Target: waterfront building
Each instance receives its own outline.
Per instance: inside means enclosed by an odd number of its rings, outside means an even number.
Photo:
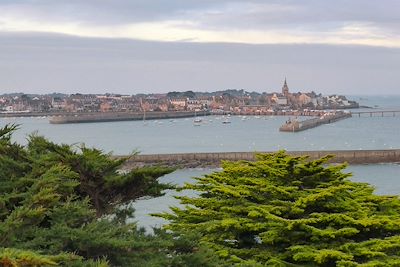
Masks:
[[[65,99],[64,99],[60,97],[53,97],[51,104],[52,109],[55,110],[63,110],[65,108],[66,104],[66,103]]]
[[[284,106],[288,105],[288,100],[286,96],[279,94],[274,93],[272,97],[271,98],[272,102],[273,102],[278,105],[280,106]]]
[[[307,105],[307,104],[312,103],[313,103],[312,98],[312,97],[305,93],[301,93],[298,97],[298,101],[301,107],[302,106]]]
[[[200,100],[194,99],[188,99],[187,102],[187,110],[201,110],[203,107],[202,102],[201,104]]]
[[[169,100],[170,104],[172,105],[175,110],[185,110],[186,108],[187,103],[187,99],[185,98],[174,98]]]
[[[102,102],[100,105],[100,111],[103,112],[108,112],[113,111],[112,104],[109,102]]]

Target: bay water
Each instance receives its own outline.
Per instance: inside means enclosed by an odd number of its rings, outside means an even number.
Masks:
[[[279,127],[289,119],[285,116],[231,116],[229,124],[221,123],[224,119],[220,116],[212,116],[202,117],[203,121],[200,126],[194,126],[193,119],[159,120],[149,121],[144,125],[142,121],[133,121],[75,124],[49,124],[48,118],[0,118],[0,126],[9,123],[21,124],[20,129],[13,138],[20,143],[26,143],[27,136],[34,132],[45,136],[51,140],[58,143],[77,144],[84,143],[89,147],[94,147],[120,155],[126,155],[138,150],[142,154],[201,152],[272,151],[284,149],[293,151],[298,150],[351,150],[400,148],[400,112],[397,116],[375,117],[364,116],[351,118],[328,124],[297,133],[279,132]]]

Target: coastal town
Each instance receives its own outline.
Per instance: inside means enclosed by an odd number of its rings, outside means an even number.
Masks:
[[[132,95],[110,94],[85,94],[77,93],[68,95],[57,93],[43,95],[18,93],[0,95],[0,113],[6,114],[10,113],[63,114],[75,113],[112,112],[146,112],[205,111],[218,114],[226,112],[232,114],[251,115],[274,114],[300,110],[304,111],[313,110],[358,108],[359,104],[341,95],[334,95],[324,96],[313,91],[309,92],[291,92],[285,78],[281,91],[273,92],[249,92],[243,89],[231,89],[213,92],[195,92],[191,91],[179,92],[170,92],[163,94],[140,94]]]

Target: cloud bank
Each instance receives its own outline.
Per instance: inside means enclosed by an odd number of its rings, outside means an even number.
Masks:
[[[265,44],[261,45],[216,43],[158,42],[121,39],[87,38],[52,34],[2,33],[0,37],[0,71],[1,75],[0,84],[1,91],[50,92],[58,91],[70,93],[80,92],[91,93],[111,92],[132,94],[150,92],[158,93],[176,90],[186,90],[207,91],[232,88],[271,92],[279,90],[286,75],[292,91],[315,91],[324,93],[361,94],[389,94],[398,93],[400,62],[400,49],[362,46],[315,45],[281,45]]]
[[[142,0],[129,1],[125,0],[88,0],[84,1],[72,0],[44,0],[28,1],[17,0],[9,1],[0,2],[0,31],[19,32],[46,32],[75,35],[85,37],[124,38],[159,41],[216,42],[228,42],[258,44],[345,44],[396,47],[400,47],[400,23],[398,13],[400,2],[396,0],[344,0],[330,1],[310,0],[230,1],[158,0],[154,1]]]
[[[1,0],[0,5],[0,92],[24,91],[29,92],[83,92],[92,93],[111,92],[132,94],[142,92],[166,92],[174,90],[195,90],[206,91],[233,88],[242,88],[259,91],[279,90],[283,79],[287,75],[290,88],[294,91],[313,90],[326,93],[361,94],[398,94],[400,81],[400,0],[340,0],[332,1],[310,0],[152,0]]]

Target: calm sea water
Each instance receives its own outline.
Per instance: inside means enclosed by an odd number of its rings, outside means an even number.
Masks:
[[[289,118],[265,116],[244,118],[239,116],[232,116],[229,124],[222,124],[222,117],[214,116],[204,117],[201,126],[193,126],[193,119],[148,121],[145,126],[142,121],[55,125],[49,124],[47,118],[16,118],[8,119],[0,118],[0,126],[10,123],[20,124],[20,129],[14,136],[14,140],[24,144],[29,134],[36,132],[58,143],[78,144],[83,143],[90,147],[95,147],[114,154],[125,155],[137,150],[143,153],[213,152],[224,151],[272,151],[281,149],[294,150],[341,150],[354,149],[358,150],[400,148],[400,113],[394,117],[390,115],[386,117],[355,117],[297,133],[282,133],[277,129]],[[400,194],[400,165],[394,164],[387,164],[377,165],[351,165],[348,170],[354,174],[353,180],[371,183],[375,186],[377,194]],[[165,197],[150,199],[141,199],[135,203],[136,213],[136,220],[145,227],[160,225],[165,222],[161,219],[149,217],[149,213],[167,211],[170,206],[178,205],[178,201],[171,196],[178,194],[174,191],[167,191]],[[359,96],[349,98],[359,102],[364,105],[380,109],[400,110],[400,96],[375,97],[369,96]],[[188,181],[194,176],[199,176],[214,170],[194,169],[196,170],[179,170],[162,178],[163,181],[178,184]]]
[[[212,116],[204,117],[201,126],[194,126],[193,119],[184,119],[149,121],[145,124],[141,121],[112,122],[102,123],[70,124],[53,125],[48,123],[48,118],[16,118],[8,119],[0,118],[0,126],[9,123],[16,123],[21,124],[21,129],[15,134],[15,138],[18,142],[25,143],[28,134],[36,131],[41,134],[56,142],[72,144],[82,142],[91,147],[96,147],[108,152],[112,151],[116,154],[127,154],[138,151],[144,154],[149,153],[209,152],[228,151],[272,151],[281,149],[292,150],[320,150],[379,149],[400,148],[400,114],[394,117],[389,113],[386,117],[371,117],[367,116],[351,118],[298,133],[289,133],[279,132],[279,128],[289,117],[272,116],[250,117],[232,116],[229,124],[223,124],[221,116]],[[388,109],[400,108],[400,97],[383,98],[368,98],[358,100],[369,106],[378,105],[383,108],[386,102]]]
[[[384,110],[391,109],[398,110],[400,106],[400,96],[396,95],[371,96],[365,95],[361,95],[363,96],[350,96],[348,97],[349,99],[357,101],[361,106],[366,106],[371,107],[378,110]]]

